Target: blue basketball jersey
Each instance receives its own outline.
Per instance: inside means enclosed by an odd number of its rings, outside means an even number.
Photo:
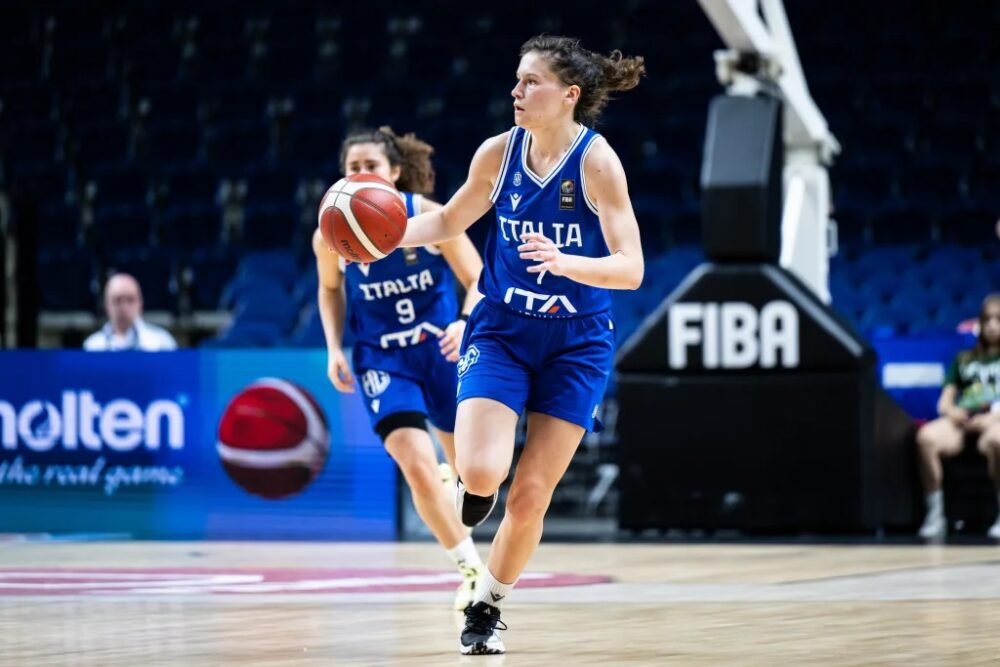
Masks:
[[[525,315],[546,318],[576,317],[606,311],[611,307],[610,290],[585,285],[565,277],[527,272],[527,268],[536,262],[520,259],[517,247],[522,244],[521,235],[532,231],[544,234],[566,254],[600,257],[610,255],[603,236],[596,207],[586,194],[586,184],[582,166],[585,156],[599,134],[582,125],[575,140],[561,161],[544,177],[534,173],[527,164],[532,135],[524,129],[515,126],[509,134],[499,175],[491,197],[496,209],[496,229],[487,238],[479,288],[489,302]]]
[[[452,271],[439,250],[430,246],[418,248],[398,248],[379,261],[367,264],[351,263],[344,267],[350,327],[358,342],[385,349],[411,346],[435,339],[457,316],[458,306]],[[421,196],[403,192],[409,218],[420,213]]]

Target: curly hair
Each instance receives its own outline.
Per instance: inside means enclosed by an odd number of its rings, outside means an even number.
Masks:
[[[346,158],[348,150],[354,145],[370,143],[381,145],[391,166],[399,166],[401,170],[396,185],[399,190],[422,194],[431,194],[434,188],[435,174],[430,158],[434,151],[432,146],[416,137],[413,133],[398,136],[389,126],[382,126],[375,130],[365,129],[352,132],[343,141],[340,153],[340,166],[342,174],[346,172]]]

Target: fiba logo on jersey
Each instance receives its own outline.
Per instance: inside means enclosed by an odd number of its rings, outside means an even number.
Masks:
[[[522,175],[520,171],[516,171],[514,175],[512,180],[514,187],[519,187],[522,182]]]
[[[798,312],[791,303],[781,300],[769,302],[759,309],[751,304],[743,302],[703,303],[677,303],[670,307],[668,318],[668,353],[670,368],[681,369],[689,366],[688,348],[700,347],[701,365],[708,369],[742,369],[758,366],[762,368],[796,368],[799,364],[800,349]]]
[[[473,365],[478,361],[480,354],[478,348],[474,345],[470,345],[466,352],[459,360],[457,365],[458,375],[461,378],[469,369]]]
[[[301,491],[316,478],[325,465],[329,450],[329,432],[327,419],[320,405],[307,390],[291,382],[276,378],[261,378],[243,389],[232,398],[222,413],[218,428],[217,451],[224,470],[234,482],[249,493],[269,499],[283,498]]]
[[[575,210],[575,183],[573,179],[562,179],[560,185],[560,193],[559,206],[560,210]]]
[[[391,381],[389,374],[383,371],[373,370],[367,370],[362,378],[362,387],[365,394],[370,398],[374,398],[382,394],[388,387]]]

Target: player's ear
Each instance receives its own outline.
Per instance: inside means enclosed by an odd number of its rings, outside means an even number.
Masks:
[[[580,86],[573,84],[568,86],[566,90],[564,99],[570,104],[574,104],[578,102],[580,97],[581,91]]]
[[[390,167],[390,180],[394,185],[399,178],[401,174],[401,165],[394,165]]]

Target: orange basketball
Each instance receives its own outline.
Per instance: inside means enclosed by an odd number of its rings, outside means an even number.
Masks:
[[[405,232],[407,221],[407,211],[404,198],[392,184],[377,176],[370,174],[355,174],[341,179],[328,189],[320,204],[318,216],[320,231],[328,246],[349,261],[368,263],[383,258],[397,248]]]

